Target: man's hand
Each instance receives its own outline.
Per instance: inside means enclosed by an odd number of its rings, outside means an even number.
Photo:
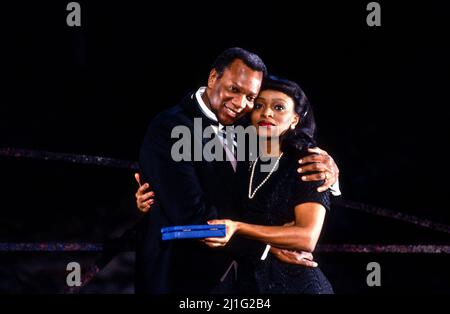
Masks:
[[[150,210],[151,206],[154,202],[154,196],[155,196],[154,192],[150,190],[150,185],[147,183],[141,184],[140,176],[139,172],[134,174],[136,180],[139,185],[139,187],[135,195],[137,208],[142,212],[147,212]]]
[[[316,173],[302,176],[302,181],[316,181],[325,180],[324,184],[317,189],[319,193],[328,190],[338,179],[339,175],[339,170],[336,164],[331,156],[325,151],[317,147],[308,149],[309,152],[314,153],[299,160],[300,167],[297,169],[299,173],[314,172]]]
[[[313,257],[312,253],[303,251],[298,251],[283,249],[278,248],[271,246],[270,251],[276,258],[285,263],[293,264],[298,265],[302,265],[308,267],[316,267],[319,265],[313,261]],[[290,221],[292,222],[285,223],[284,226],[294,226],[296,221]]]
[[[300,252],[283,249],[280,249],[275,247],[271,247],[270,252],[279,260],[285,263],[293,264],[298,265],[302,265],[308,267],[317,267],[318,265],[317,263],[313,261],[313,256],[311,253],[307,252],[300,251]]]

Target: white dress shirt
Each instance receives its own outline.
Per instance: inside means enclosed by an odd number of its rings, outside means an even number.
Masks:
[[[196,93],[195,94],[196,99],[200,106],[201,111],[210,119],[214,121],[218,122],[218,126],[215,125],[211,125],[216,135],[218,135],[219,129],[222,130],[225,126],[221,124],[218,120],[216,115],[210,110],[203,100],[202,97],[206,89],[206,87],[200,87]],[[237,162],[236,158],[234,154],[230,149],[224,142],[224,140],[222,136],[218,136],[219,140],[224,148],[224,149],[229,161],[230,161],[234,171],[236,172]]]

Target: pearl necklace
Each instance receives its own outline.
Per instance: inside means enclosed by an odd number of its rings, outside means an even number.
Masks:
[[[252,166],[252,170],[250,178],[248,194],[248,198],[251,199],[252,199],[258,190],[265,184],[272,174],[277,167],[280,160],[283,155],[283,153],[281,153],[279,157],[277,159],[273,167],[270,171],[268,175],[266,177],[255,189],[252,194],[251,189],[253,184],[253,180],[255,168],[257,161],[259,157],[256,159]]]

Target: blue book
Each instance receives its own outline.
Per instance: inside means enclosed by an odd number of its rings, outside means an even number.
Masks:
[[[224,224],[212,225],[204,224],[206,225],[196,225],[174,226],[161,228],[162,240],[184,239],[188,239],[216,237],[222,237],[226,236],[226,227]]]

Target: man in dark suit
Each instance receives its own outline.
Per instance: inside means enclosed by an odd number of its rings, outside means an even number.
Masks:
[[[172,137],[172,131],[179,126],[188,130],[192,136],[189,142],[192,148],[199,144],[201,148],[209,140],[202,137],[205,128],[212,128],[214,133],[219,134],[225,126],[235,124],[253,108],[253,102],[259,91],[262,80],[267,71],[263,61],[256,55],[240,48],[232,48],[226,50],[217,58],[209,75],[207,86],[187,96],[177,105],[158,115],[151,121],[140,152],[140,167],[145,182],[150,182],[155,195],[155,202],[150,212],[145,216],[139,233],[136,260],[136,293],[192,293],[231,292],[226,284],[231,280],[226,274],[233,257],[225,250],[213,250],[197,240],[161,241],[160,227],[175,225],[202,224],[209,220],[220,217],[235,218],[239,207],[235,172],[238,164],[232,153],[232,148],[221,142],[224,155],[230,160],[208,162],[204,158],[196,159],[193,151],[183,152],[188,157],[181,161],[176,161],[173,155],[173,145],[179,140]],[[265,246],[249,240],[242,240],[233,247],[246,246],[246,249],[259,250],[262,255]],[[336,172],[333,163],[322,172],[329,172],[329,183],[336,181]],[[203,126],[199,131],[194,125],[195,118]]]

